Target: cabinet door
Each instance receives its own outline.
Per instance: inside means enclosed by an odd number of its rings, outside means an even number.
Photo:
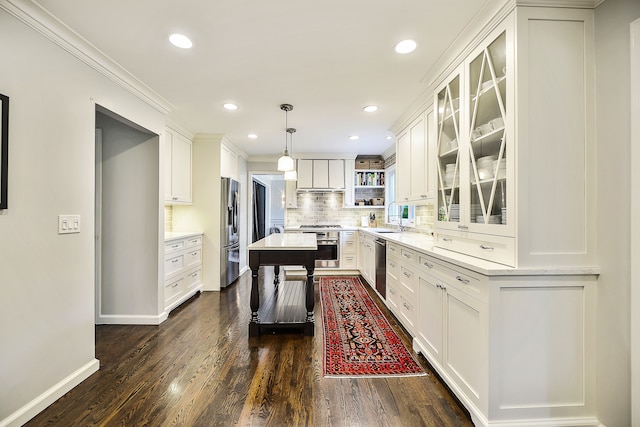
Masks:
[[[407,131],[398,136],[396,144],[396,200],[401,202],[404,201],[408,201],[410,196],[410,174],[411,174],[410,170],[411,164],[410,165],[411,138],[410,133]]]
[[[297,208],[297,192],[296,181],[285,181],[285,202],[287,208]]]
[[[162,146],[164,157],[164,200],[169,203],[173,201],[172,198],[172,146],[174,134],[169,129],[165,129]]]
[[[443,293],[440,285],[436,279],[429,275],[424,274],[420,274],[419,279],[419,318],[417,326],[417,338],[421,343],[423,348],[428,352],[432,359],[440,363],[442,362],[443,330]]]
[[[343,189],[345,188],[345,173],[344,160],[338,159],[328,160],[328,188]]]
[[[444,346],[442,366],[469,399],[473,401],[476,406],[481,407],[481,401],[487,401],[487,350],[488,346],[487,325],[487,311],[486,304],[470,296],[455,288],[455,286],[443,283],[444,297]]]
[[[313,188],[325,189],[329,187],[329,160],[313,160]]]
[[[507,102],[507,85],[506,32],[502,32],[499,36],[480,49],[467,66],[468,84],[469,126],[467,130],[468,136],[468,163],[469,179],[467,183],[469,198],[469,222],[472,230],[504,234],[507,223],[507,191],[510,184],[507,180],[507,158],[513,154],[509,148],[511,135],[507,134],[506,124],[508,119]]]
[[[227,145],[221,144],[221,177],[229,177],[238,180],[238,155],[226,146]]]
[[[174,134],[172,142],[172,199],[175,201],[189,203],[191,202],[191,187],[192,155],[192,142],[178,134]]]
[[[425,144],[426,140],[425,135],[425,125],[424,116],[421,116],[410,125],[409,133],[410,137],[410,153],[409,168],[410,194],[409,196],[411,200],[418,200],[426,198],[426,179],[428,166],[425,162],[425,155],[426,149]]]
[[[304,159],[300,159],[297,161],[298,169],[298,179],[297,184],[298,188],[303,189],[309,189],[313,188],[313,160]]]
[[[427,165],[426,176],[427,181],[426,186],[427,197],[431,198],[435,198],[437,191],[437,172],[435,167],[435,161],[437,153],[436,146],[437,146],[436,131],[436,118],[433,109],[426,112],[425,123],[426,128],[425,133],[426,140],[425,147],[425,156],[424,163]]]
[[[461,212],[460,195],[461,169],[463,165],[461,159],[464,147],[462,123],[461,118],[462,86],[461,67],[451,75],[449,80],[438,89],[436,93],[435,103],[437,118],[436,122],[437,184],[437,224],[444,228],[456,228],[460,224]]]
[[[344,207],[350,207],[354,206],[355,202],[354,172],[355,172],[355,160],[344,160],[345,187],[344,200]]]

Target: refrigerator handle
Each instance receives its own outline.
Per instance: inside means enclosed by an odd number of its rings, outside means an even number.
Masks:
[[[238,202],[239,196],[237,190],[235,193],[234,191],[233,210],[232,218],[233,224],[233,229],[234,233],[238,233]]]

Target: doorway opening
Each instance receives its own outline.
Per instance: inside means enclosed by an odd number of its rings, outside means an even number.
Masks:
[[[250,174],[252,183],[251,188],[251,211],[250,230],[252,238],[252,243],[275,232],[283,232],[285,221],[285,183],[283,174],[265,173],[260,173],[254,172]]]
[[[159,164],[159,136],[96,104],[95,125],[96,129],[95,142],[95,324],[157,324],[159,311],[159,241],[160,225]]]

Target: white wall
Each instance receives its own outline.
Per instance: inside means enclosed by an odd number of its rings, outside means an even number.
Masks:
[[[0,425],[22,423],[64,392],[97,369],[94,350],[94,155],[95,102],[160,135],[164,126],[164,116],[7,13],[0,7],[0,92],[10,97],[8,210],[0,211],[0,358]],[[81,234],[57,235],[57,218],[59,214],[81,214]]]
[[[597,336],[597,394],[598,416],[601,423],[610,427],[631,425],[630,410],[630,272],[629,240],[630,220],[630,152],[630,123],[629,24],[640,16],[640,0],[607,0],[596,9],[595,20],[596,40],[597,118],[598,236],[598,256],[601,272],[598,285]]]

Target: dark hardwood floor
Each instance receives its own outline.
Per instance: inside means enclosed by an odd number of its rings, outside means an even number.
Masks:
[[[343,379],[322,377],[322,338],[321,309],[316,285],[315,337],[305,337],[300,334],[277,334],[248,339],[250,273],[245,273],[235,284],[221,292],[205,292],[193,298],[171,313],[168,319],[160,326],[134,326],[102,325],[96,327],[96,356],[100,361],[101,369],[57,401],[29,422],[28,426],[289,426],[473,426],[468,415],[429,367],[422,355],[416,357],[430,375],[420,377]],[[407,346],[411,348],[410,338],[374,294],[375,298]],[[267,288],[261,290],[264,297],[272,286],[271,268],[261,273]]]

